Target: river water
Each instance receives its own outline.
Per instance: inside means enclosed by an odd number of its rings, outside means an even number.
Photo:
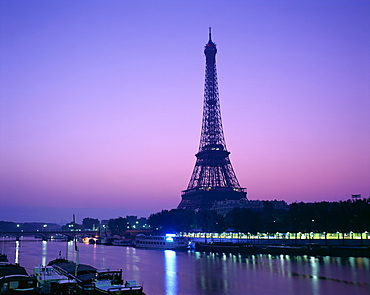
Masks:
[[[230,295],[235,294],[259,295],[264,294],[285,295],[289,294],[310,295],[332,294],[339,295],[343,294],[370,295],[370,259],[358,257],[324,257],[277,255],[248,255],[216,254],[200,252],[177,252],[170,250],[148,250],[117,246],[93,245],[78,243],[80,263],[92,265],[97,268],[123,269],[124,280],[134,280],[143,285],[145,293],[149,295],[175,294],[194,295],[208,294],[217,295],[226,294]],[[16,262],[27,269],[28,273],[32,274],[34,266],[41,264],[45,265],[51,260],[56,259],[60,250],[65,258],[72,260],[76,259],[73,242],[45,242],[31,239],[18,241],[3,240],[1,251],[8,255],[9,262]]]

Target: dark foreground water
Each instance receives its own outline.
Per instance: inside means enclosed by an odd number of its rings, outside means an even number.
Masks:
[[[176,252],[169,250],[145,250],[128,247],[93,245],[78,243],[80,263],[89,264],[97,268],[123,269],[124,280],[136,280],[139,284],[143,284],[145,293],[149,295],[172,294],[210,294],[214,295],[223,294],[245,294],[250,295],[271,294],[278,295],[297,294],[301,295],[336,294],[355,295],[370,294],[370,258],[313,257],[309,256],[267,255],[253,255],[247,256],[218,254],[194,252]],[[46,264],[58,256],[59,250],[68,259],[75,260],[74,247],[72,242],[46,242],[33,240],[9,241],[0,240],[2,244],[0,248],[0,252],[7,254],[10,262],[17,262],[26,268],[29,273],[33,273],[33,267],[39,264]]]

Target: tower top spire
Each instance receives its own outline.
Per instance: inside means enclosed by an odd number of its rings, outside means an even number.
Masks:
[[[211,27],[209,27],[209,40],[205,47],[205,48],[204,52],[207,57],[207,58],[211,58],[212,62],[216,61],[215,60],[215,56],[217,52],[216,45],[212,40],[211,35]]]

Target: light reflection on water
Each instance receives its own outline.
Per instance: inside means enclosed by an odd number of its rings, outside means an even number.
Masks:
[[[310,256],[309,258],[308,256],[308,261],[312,278],[312,284],[313,294],[320,294],[319,292],[320,288],[319,287],[318,268],[319,267],[316,260],[316,257],[312,256]]]
[[[171,295],[173,294],[177,294],[177,267],[176,252],[172,250],[166,250],[164,251],[165,263],[165,275],[164,279],[165,289],[165,294]]]
[[[14,260],[17,265],[19,262],[19,246],[20,242],[18,241],[16,241],[15,244],[15,260]]]
[[[202,295],[245,294],[252,295],[269,294],[284,295],[288,294],[317,295],[326,294],[347,295],[351,294],[368,295],[370,290],[370,258],[356,258],[296,256],[282,255],[254,255],[246,256],[240,255],[193,252],[181,252],[137,249],[129,247],[79,244],[80,254],[80,263],[89,264],[97,268],[123,269],[124,280],[135,280],[144,286],[144,290],[148,295],[177,294],[186,294]],[[27,269],[28,273],[32,273],[35,265],[46,264],[58,256],[59,250],[67,259],[76,260],[73,242],[50,242],[22,240],[18,242],[14,241],[5,241],[4,251],[10,262],[18,262]]]
[[[42,260],[41,264],[43,265],[47,265],[48,261],[47,263],[47,245],[48,245],[47,241],[43,241],[42,244]]]

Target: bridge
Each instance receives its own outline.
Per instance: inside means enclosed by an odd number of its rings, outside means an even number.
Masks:
[[[99,231],[97,230],[88,230],[78,231],[80,230],[73,231],[57,230],[43,231],[39,230],[29,231],[19,230],[21,231],[0,231],[0,237],[15,237],[17,241],[23,236],[36,236],[42,238],[43,240],[47,240],[54,236],[65,236],[68,240],[73,240],[74,237],[89,236],[97,236]]]

